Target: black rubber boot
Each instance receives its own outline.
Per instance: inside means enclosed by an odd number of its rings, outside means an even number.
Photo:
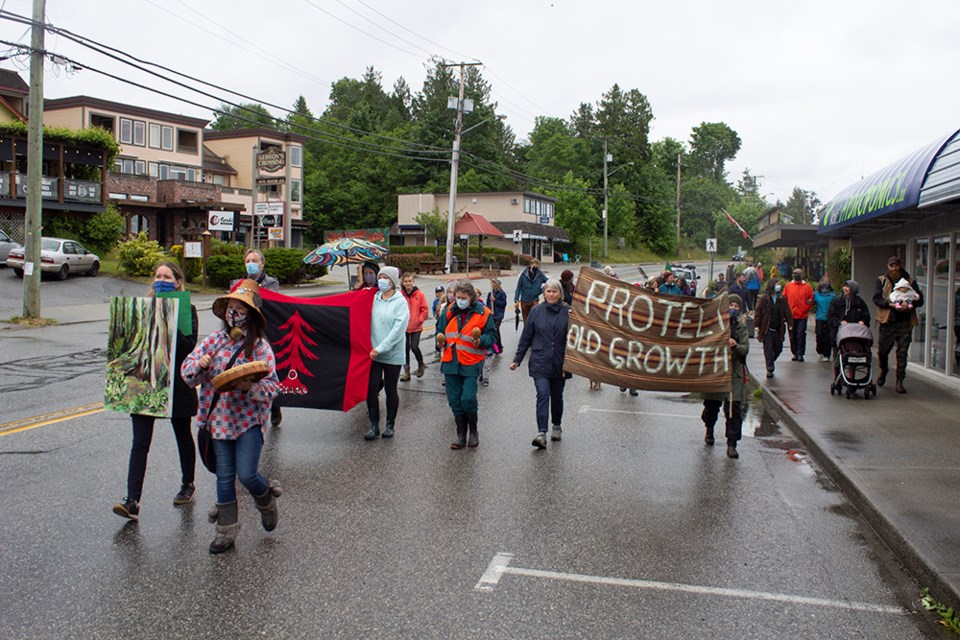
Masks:
[[[474,413],[466,415],[467,423],[469,434],[467,442],[467,446],[472,448],[479,446],[478,431],[478,414]]]
[[[378,438],[380,434],[379,423],[379,407],[375,408],[368,408],[371,425],[370,430],[365,434],[364,439],[369,441]]]
[[[217,503],[208,513],[209,520],[216,523],[216,536],[209,546],[209,553],[214,554],[219,554],[234,548],[234,542],[239,532],[240,526],[238,519],[238,504],[236,500],[228,503]]]
[[[877,385],[881,387],[885,385],[886,377],[889,369],[881,368],[879,376],[877,379]]]
[[[394,435],[395,423],[396,415],[391,415],[389,411],[388,411],[382,436],[384,438],[392,438]]]
[[[457,439],[455,442],[451,443],[450,447],[455,450],[464,448],[466,445],[466,439],[468,427],[467,418],[464,414],[460,416],[455,416]]]
[[[713,426],[706,426],[706,430],[705,434],[704,441],[707,446],[713,446],[715,442],[714,434],[714,430]]]
[[[283,489],[280,481],[275,479],[268,482],[268,489],[262,494],[254,497],[257,509],[261,512],[261,520],[263,528],[268,532],[272,531],[276,528],[279,516],[276,500],[283,493]]]

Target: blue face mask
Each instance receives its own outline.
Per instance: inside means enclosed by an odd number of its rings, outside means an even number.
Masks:
[[[378,287],[381,292],[385,292],[394,287],[389,280],[385,279],[378,279],[377,283]]]
[[[259,274],[260,268],[258,264],[254,262],[246,263],[246,273],[250,276],[255,276]]]
[[[731,322],[736,322],[738,319],[740,314],[740,310],[736,308],[731,307],[729,310],[729,317]]]
[[[457,298],[456,301],[457,307],[462,310],[467,309],[470,305],[470,300],[468,299]]]
[[[373,285],[375,281],[376,277],[376,274],[372,273],[364,273],[364,278],[365,284],[369,285]]]
[[[176,290],[176,283],[162,280],[158,280],[153,282],[153,287],[156,293],[171,292]]]

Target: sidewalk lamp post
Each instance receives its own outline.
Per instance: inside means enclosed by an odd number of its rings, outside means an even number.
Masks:
[[[603,226],[604,230],[603,237],[603,257],[607,258],[608,234],[608,183],[609,177],[613,175],[618,171],[628,166],[633,166],[635,162],[630,162],[615,168],[611,171],[608,171],[608,163],[613,160],[612,154],[607,154],[607,142],[605,138],[604,143],[604,172],[603,195],[604,199],[603,210]]]

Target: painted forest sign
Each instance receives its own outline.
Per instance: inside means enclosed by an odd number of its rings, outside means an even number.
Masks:
[[[584,268],[580,273],[574,295],[567,338],[564,369],[569,372],[618,386],[638,389],[672,391],[729,392],[731,384],[727,295],[706,299],[656,293],[604,275],[596,270]]]

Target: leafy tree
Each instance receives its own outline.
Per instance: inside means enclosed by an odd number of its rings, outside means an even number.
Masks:
[[[565,188],[553,191],[548,194],[557,199],[555,206],[555,221],[557,226],[565,230],[577,245],[585,246],[588,240],[596,235],[597,225],[600,220],[597,204],[594,198],[588,191],[588,184],[584,180],[573,177],[573,171],[568,171],[562,183]]]
[[[741,140],[737,133],[724,123],[711,123],[703,122],[698,126],[693,128],[690,143],[689,163],[695,175],[708,177],[718,182],[725,182],[725,162],[736,157],[741,145]]]
[[[560,183],[567,171],[573,171],[575,177],[586,178],[591,174],[589,167],[584,165],[584,160],[589,154],[589,144],[584,140],[576,136],[574,130],[564,121],[558,118],[538,117],[533,130],[530,134],[530,144],[524,154],[527,161],[525,169],[529,175]]]
[[[739,195],[743,197],[752,196],[759,196],[760,184],[758,176],[753,176],[750,172],[749,168],[744,168],[741,177],[737,182],[736,188]]]
[[[677,166],[678,156],[681,160],[681,164],[685,164],[686,149],[683,143],[671,137],[667,137],[663,139],[655,142],[651,146],[651,160],[653,165],[674,180],[677,172]]]
[[[222,103],[215,116],[215,121],[210,125],[213,130],[227,130],[264,127],[273,128],[277,127],[275,119],[265,107],[258,103],[246,103],[236,107]]]
[[[680,217],[682,234],[690,239],[697,245],[702,245],[708,237],[714,237],[717,214],[729,204],[736,196],[734,189],[725,183],[720,183],[708,177],[693,176],[683,181],[681,185],[681,213]]]
[[[610,187],[608,194],[608,234],[613,237],[629,237],[636,226],[636,216],[637,206],[624,185],[619,183]]]
[[[618,162],[639,162],[648,160],[650,156],[649,134],[650,122],[654,119],[648,99],[638,89],[631,89],[625,92],[615,83],[612,88],[602,96],[596,111],[596,132],[599,136],[608,140],[608,151],[614,154]]]
[[[799,187],[794,187],[791,195],[781,210],[781,221],[788,224],[809,224],[813,222],[815,213],[821,206],[821,202],[817,195],[814,191],[808,191],[804,190]]]
[[[435,249],[435,253],[439,253],[440,240],[446,237],[448,222],[448,215],[446,211],[441,212],[439,207],[435,207],[431,212],[421,212],[414,218],[415,222],[424,228],[425,236],[434,241]]]

